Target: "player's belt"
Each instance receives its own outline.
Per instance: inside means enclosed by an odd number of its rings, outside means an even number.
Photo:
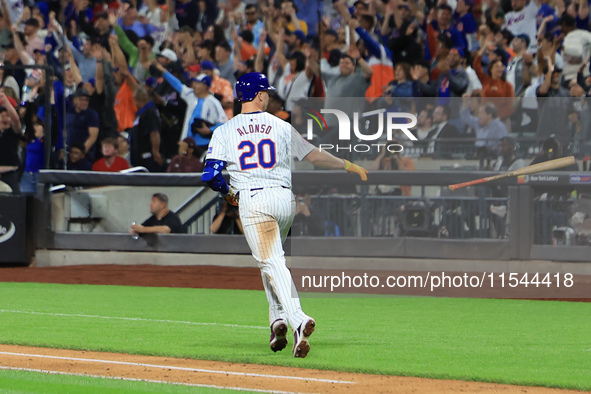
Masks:
[[[256,188],[250,189],[251,193],[253,191],[257,191],[262,190],[265,188],[263,187],[259,187],[261,188]],[[289,189],[291,188],[284,186],[280,186],[285,189]],[[270,186],[269,188],[271,188]]]
[[[259,191],[265,189],[264,187],[259,187],[261,188],[257,188],[249,189],[250,192],[257,191]],[[240,191],[238,191],[235,196],[237,202],[238,201],[240,200]],[[292,189],[290,188],[285,186],[281,186],[282,188],[287,189]],[[268,187],[271,188],[275,188],[273,187]]]

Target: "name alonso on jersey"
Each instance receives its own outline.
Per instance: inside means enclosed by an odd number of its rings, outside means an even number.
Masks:
[[[260,133],[265,134],[269,134],[272,128],[271,126],[268,126],[264,124],[258,124],[254,125],[250,124],[252,125],[248,125],[248,129],[244,126],[237,128],[237,131],[241,137],[242,136],[249,134]]]

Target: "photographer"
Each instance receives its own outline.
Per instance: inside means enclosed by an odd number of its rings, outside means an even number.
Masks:
[[[385,148],[374,161],[371,170],[388,170],[392,171],[401,170],[415,170],[415,163],[411,158],[405,157],[399,152],[390,152]],[[411,186],[378,185],[376,191],[378,195],[409,196],[411,195]],[[392,140],[392,143],[399,144],[396,140]]]
[[[320,236],[324,235],[324,230],[318,220],[319,215],[312,213],[310,208],[312,204],[311,199],[309,194],[298,194],[296,197],[296,210],[291,229],[291,236]]]
[[[242,234],[244,233],[238,209],[236,206],[230,205],[225,201],[220,212],[216,215],[210,227],[211,234]]]

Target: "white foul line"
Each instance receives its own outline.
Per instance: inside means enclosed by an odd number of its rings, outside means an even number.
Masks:
[[[192,325],[205,326],[219,326],[237,328],[245,328],[252,329],[269,330],[268,327],[244,325],[233,324],[217,323],[202,322],[182,321],[144,318],[124,317],[119,317],[95,315],[77,314],[56,313],[31,311],[11,310],[0,310],[0,313],[14,313],[23,314],[46,315],[51,316],[72,317],[95,318],[114,320],[137,321],[142,321],[164,323],[171,323]]]
[[[33,372],[62,375],[85,377],[108,379],[117,380],[142,382],[164,384],[169,384],[194,387],[207,388],[222,389],[238,391],[247,391],[263,393],[290,394],[296,394],[298,393],[291,392],[268,390],[250,388],[236,387],[231,387],[212,385],[164,381],[158,380],[144,379],[120,377],[85,374],[37,369],[12,367],[0,366],[0,369],[5,370],[9,370]]]
[[[53,359],[98,363],[148,367],[149,368],[155,368],[176,370],[206,373],[254,377],[276,379],[298,380],[340,384],[356,384],[356,382],[325,379],[300,377],[298,376],[285,376],[251,373],[227,371],[213,370],[194,368],[140,363],[129,362],[98,359],[92,359],[69,357],[54,356],[35,354],[31,354],[8,352],[0,352],[1,355],[42,358]]]

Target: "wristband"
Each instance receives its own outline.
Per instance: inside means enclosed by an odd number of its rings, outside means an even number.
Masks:
[[[345,163],[344,170],[348,170],[352,164],[351,162],[345,159],[344,158]]]

